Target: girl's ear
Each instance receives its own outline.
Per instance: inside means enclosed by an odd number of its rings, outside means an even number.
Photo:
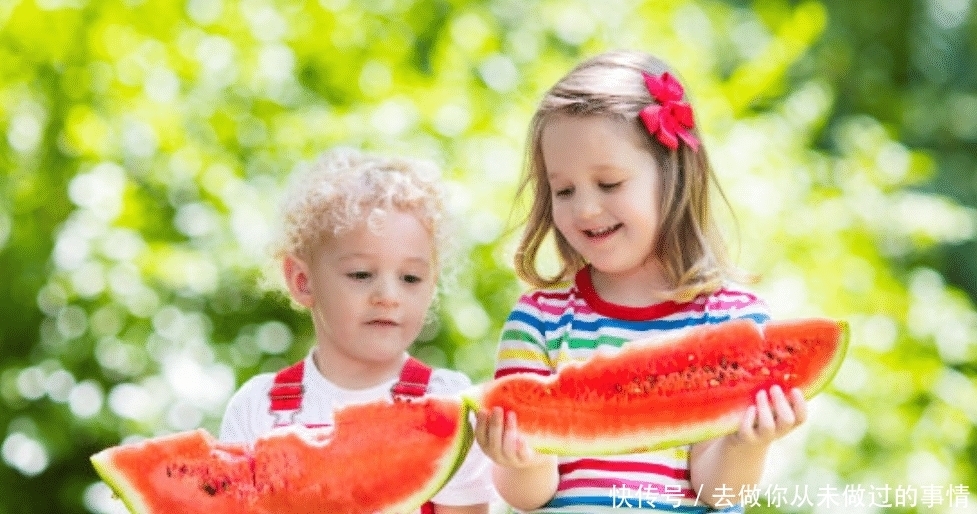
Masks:
[[[300,259],[290,254],[284,257],[283,262],[283,272],[286,284],[292,298],[301,305],[310,308],[314,305],[314,296],[312,295],[309,277],[309,269],[306,263]]]

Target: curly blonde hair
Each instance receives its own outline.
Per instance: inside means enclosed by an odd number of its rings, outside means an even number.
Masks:
[[[674,152],[649,135],[639,119],[639,111],[654,101],[645,85],[642,72],[659,75],[666,71],[676,75],[664,62],[646,53],[634,51],[614,51],[601,54],[582,62],[556,83],[544,96],[531,122],[527,152],[527,165],[516,196],[531,192],[531,205],[525,221],[525,228],[515,255],[515,270],[520,278],[534,287],[550,287],[573,279],[574,274],[586,264],[583,258],[555,228],[552,210],[552,197],[542,152],[541,139],[548,122],[557,115],[580,117],[604,116],[624,123],[647,136],[643,138],[646,149],[653,155],[662,173],[659,202],[661,223],[654,248],[672,288],[666,295],[675,301],[689,301],[700,294],[717,290],[725,279],[745,277],[731,265],[726,247],[714,219],[710,204],[710,184],[725,201],[702,145],[695,153],[684,143]],[[554,237],[561,269],[552,276],[542,276],[537,267],[538,254],[544,241],[551,233]],[[694,136],[701,140],[697,129],[691,129]]]
[[[308,169],[294,173],[283,197],[281,205],[279,236],[272,244],[272,253],[278,263],[288,254],[304,260],[310,258],[312,250],[327,237],[343,234],[364,222],[371,228],[378,227],[387,212],[398,210],[413,213],[431,234],[434,242],[433,253],[438,274],[443,276],[445,258],[450,248],[449,225],[440,178],[440,170],[433,162],[402,157],[376,155],[349,148],[338,148],[322,154]]]

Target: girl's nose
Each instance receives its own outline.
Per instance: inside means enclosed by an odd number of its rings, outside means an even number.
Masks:
[[[577,218],[582,219],[590,219],[600,214],[602,210],[602,206],[597,195],[581,193],[574,199],[574,213]]]

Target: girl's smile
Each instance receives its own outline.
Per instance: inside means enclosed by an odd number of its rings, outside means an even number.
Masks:
[[[585,235],[591,239],[600,240],[604,239],[608,237],[622,227],[623,227],[623,224],[619,223],[612,226],[598,229],[594,229],[584,230]]]
[[[653,255],[660,221],[659,206],[659,166],[642,141],[648,137],[636,127],[606,116],[577,116],[557,114],[546,124],[541,137],[541,149],[550,188],[554,226],[573,248],[605,279],[601,284],[617,282],[630,283],[642,277],[645,283],[662,283],[662,276],[648,277],[649,269],[660,270],[657,266],[647,266]]]

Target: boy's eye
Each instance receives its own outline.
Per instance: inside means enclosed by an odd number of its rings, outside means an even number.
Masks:
[[[355,272],[347,273],[347,277],[356,280],[365,280],[371,278],[371,273],[364,271],[357,271]]]
[[[423,280],[422,277],[416,275],[412,275],[408,274],[409,275],[404,275],[403,279],[405,282],[413,284],[414,283],[419,283]]]
[[[573,191],[573,187],[569,187],[561,189],[555,190],[554,191],[554,195],[557,197],[566,197],[572,195]]]
[[[619,186],[624,182],[622,181],[618,181],[620,182],[610,183],[600,183],[599,186],[602,190],[607,191],[613,190]]]

